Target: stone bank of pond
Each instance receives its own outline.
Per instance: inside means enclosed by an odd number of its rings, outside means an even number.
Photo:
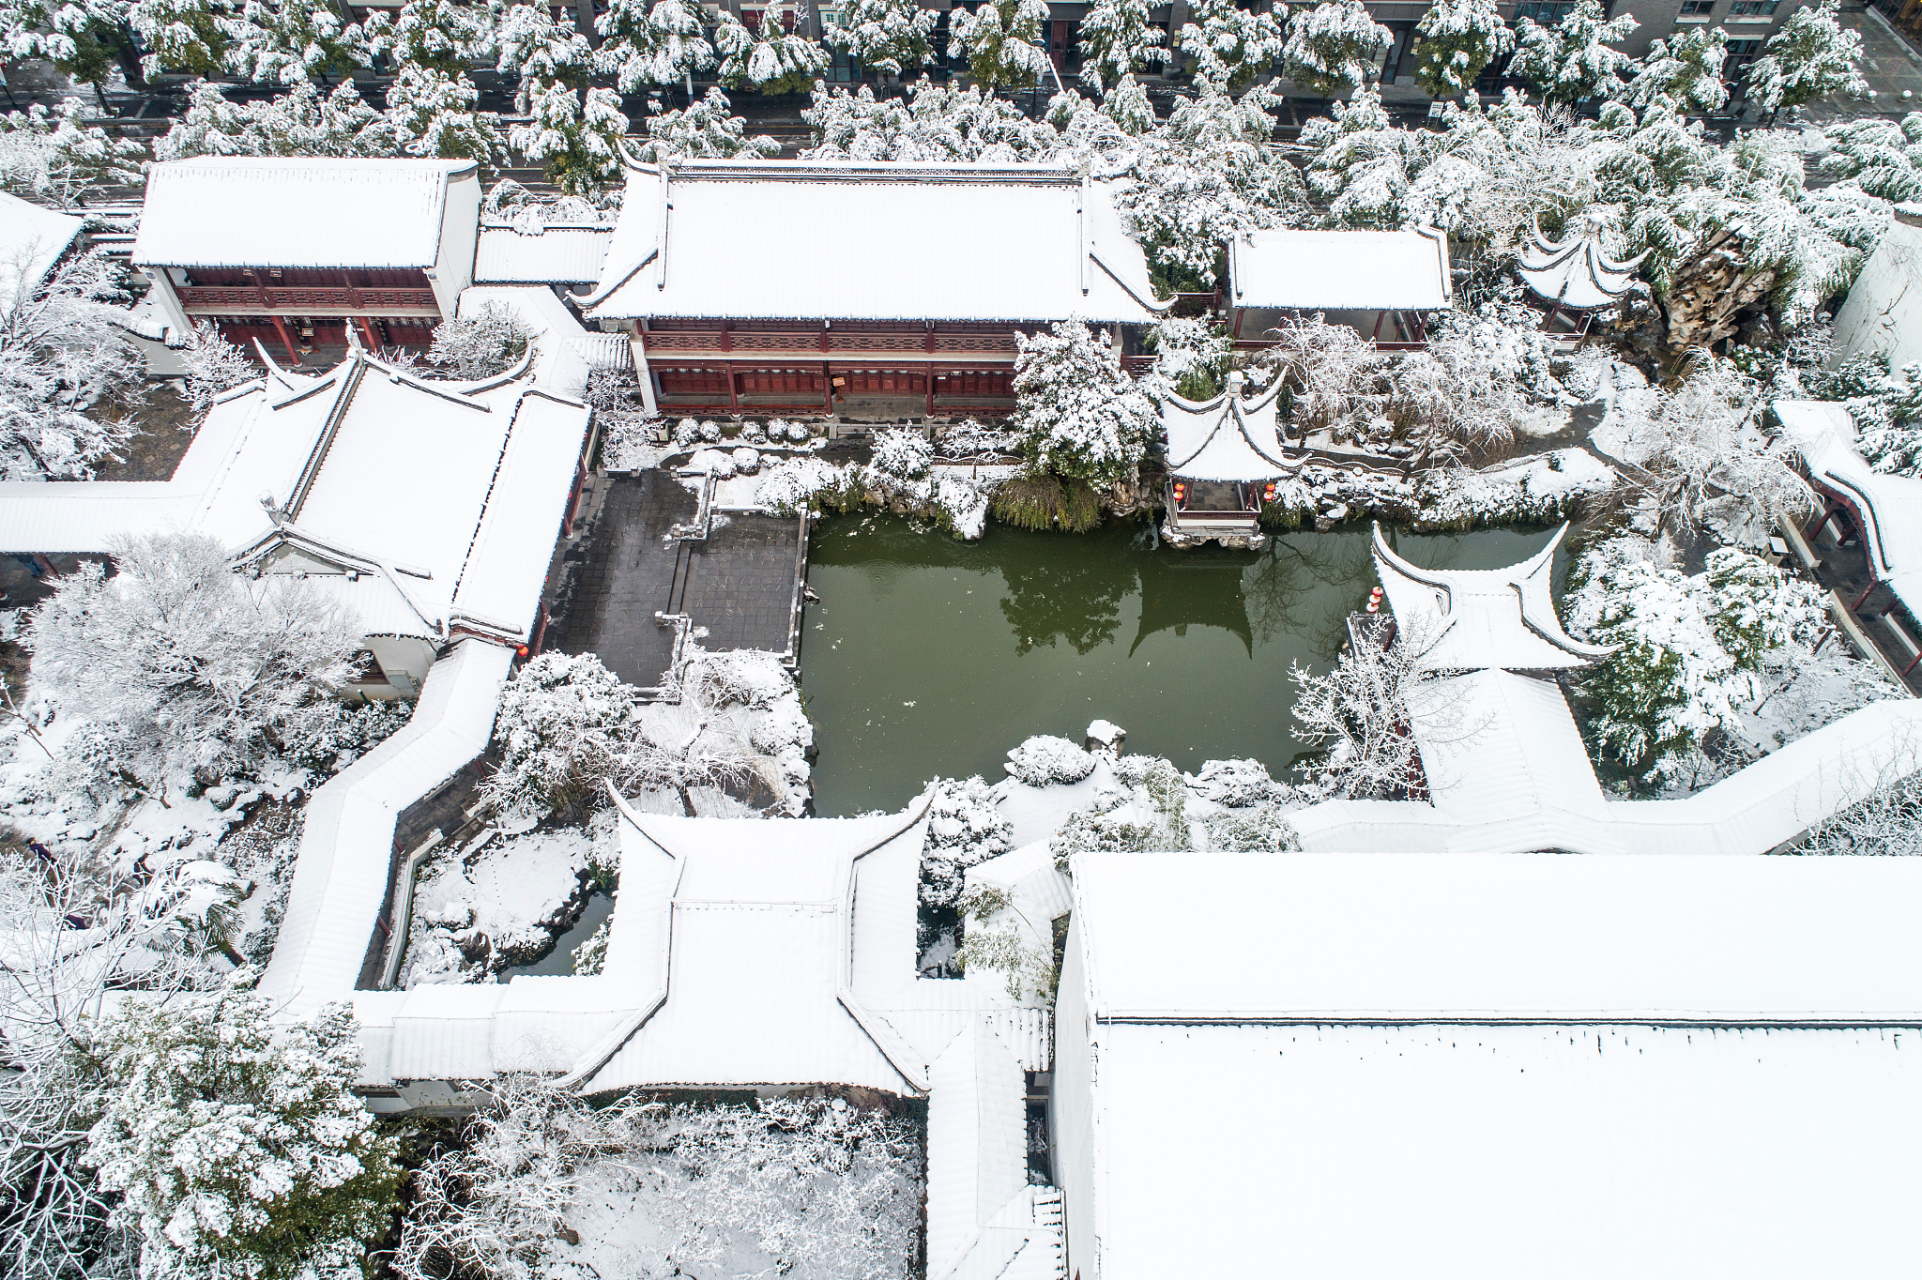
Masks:
[[[900,807],[934,775],[1001,777],[1005,752],[1033,733],[1078,737],[1093,718],[1107,718],[1127,728],[1129,750],[1165,756],[1187,770],[1211,758],[1254,756],[1280,778],[1302,747],[1293,736],[1291,662],[1325,670],[1340,649],[1346,613],[1362,606],[1375,579],[1367,525],[1276,537],[1261,553],[1156,548],[1145,525],[1114,521],[1086,536],[1029,533],[993,524],[980,542],[963,543],[895,516],[825,519],[812,535],[807,582],[820,599],[805,610],[800,658],[801,680],[820,753],[813,774],[816,812],[826,817]],[[1395,536],[1399,553],[1424,567],[1497,568],[1520,561],[1545,545],[1550,529],[1500,529],[1455,535]]]

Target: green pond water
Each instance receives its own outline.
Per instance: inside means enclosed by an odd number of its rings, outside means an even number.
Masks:
[[[1281,778],[1302,747],[1293,736],[1291,662],[1325,670],[1340,649],[1346,614],[1363,606],[1375,580],[1367,527],[1277,537],[1261,553],[1156,548],[1145,525],[1115,521],[1085,536],[1029,533],[994,525],[978,543],[964,543],[893,516],[825,519],[812,535],[808,583],[820,599],[805,610],[800,679],[820,751],[813,772],[816,812],[828,817],[902,806],[935,775],[1002,777],[1005,753],[1030,735],[1049,732],[1079,742],[1089,721],[1104,717],[1128,730],[1128,750],[1164,756],[1190,771],[1211,758],[1254,756]],[[1551,529],[1392,537],[1399,553],[1422,567],[1496,568],[1520,561],[1543,547]]]

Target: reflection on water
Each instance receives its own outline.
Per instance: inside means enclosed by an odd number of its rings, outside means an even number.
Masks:
[[[1253,755],[1282,775],[1294,757],[1291,664],[1324,668],[1339,650],[1346,613],[1361,606],[1375,580],[1366,528],[1275,538],[1263,552],[1179,551],[1151,545],[1144,526],[1116,522],[1080,538],[993,527],[981,542],[965,544],[887,516],[827,520],[814,532],[808,582],[821,599],[805,613],[801,680],[821,752],[814,772],[817,812],[830,815],[901,806],[934,775],[999,777],[1005,752],[1031,733],[1055,733],[1078,740],[1089,720],[1104,717],[1128,728],[1130,749],[1168,756],[1190,770],[1209,758]],[[1494,568],[1526,558],[1549,536],[1544,530],[1397,538],[1398,552],[1426,567]]]

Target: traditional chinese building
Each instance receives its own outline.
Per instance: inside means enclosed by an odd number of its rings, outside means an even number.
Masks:
[[[1163,402],[1162,412],[1169,476],[1164,497],[1167,515],[1162,535],[1174,546],[1197,546],[1212,540],[1227,546],[1257,549],[1265,540],[1258,527],[1263,503],[1274,501],[1276,484],[1300,468],[1302,457],[1288,455],[1281,444],[1277,414],[1280,382],[1253,399],[1245,397],[1242,372],[1230,372],[1225,391],[1200,404],[1169,395]]]
[[[582,302],[589,319],[630,332],[644,390],[661,412],[779,412],[832,414],[868,400],[877,413],[938,415],[1006,411],[1011,405],[1017,334],[1073,317],[1112,329],[1152,323],[1167,306],[1154,298],[1142,249],[1122,230],[1109,183],[1056,166],[694,161],[667,170],[630,162],[626,194],[598,289]]]
[[[257,338],[296,363],[315,348],[345,349],[349,328],[366,348],[428,345],[435,325],[454,312],[459,293],[472,282],[481,193],[477,166],[472,160],[208,158],[159,163],[149,171],[145,204],[131,262],[150,277],[164,322],[185,332],[199,319],[211,320],[225,337],[247,347]]]
[[[1635,270],[1647,256],[1646,252],[1624,262],[1610,257],[1602,243],[1602,229],[1594,223],[1569,229],[1560,239],[1551,241],[1536,228],[1520,258],[1519,273],[1538,306],[1544,310],[1543,330],[1577,338],[1586,332],[1594,312],[1617,304],[1634,283]]]
[[[1407,231],[1283,230],[1255,232],[1228,245],[1227,305],[1233,337],[1243,346],[1269,346],[1272,330],[1289,318],[1321,315],[1327,322],[1351,326],[1383,350],[1405,349],[1426,344],[1429,315],[1454,306],[1447,235],[1433,228]]]

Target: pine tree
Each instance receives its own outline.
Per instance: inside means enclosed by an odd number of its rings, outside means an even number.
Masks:
[[[1854,181],[1861,189],[1892,202],[1914,201],[1922,197],[1922,112],[1911,112],[1899,122],[1870,118],[1845,121],[1828,126],[1823,134],[1833,150],[1820,162],[1823,171],[1839,179]]]
[[[1315,94],[1331,97],[1354,90],[1376,77],[1378,60],[1392,42],[1392,32],[1372,19],[1361,0],[1322,0],[1312,9],[1290,20],[1284,54],[1284,77]]]
[[[589,89],[584,98],[567,84],[558,82],[531,90],[531,123],[515,126],[509,133],[509,146],[531,161],[544,161],[548,179],[571,195],[596,196],[619,185],[625,178],[620,146],[630,123],[620,109],[620,99],[613,91],[600,88]]]
[[[408,0],[394,16],[381,11],[369,15],[365,28],[370,50],[387,56],[399,71],[411,67],[434,71],[451,78],[462,76],[471,62],[493,57],[493,26],[486,8],[456,0]]]
[[[1822,0],[1816,7],[1798,9],[1764,47],[1763,55],[1748,67],[1744,84],[1749,99],[1772,116],[1782,108],[1799,106],[1835,94],[1859,98],[1867,94],[1867,85],[1859,70],[1863,47],[1861,34],[1840,27],[1838,0]]]
[[[1708,113],[1721,109],[1727,102],[1728,90],[1721,73],[1726,56],[1727,32],[1721,28],[1695,27],[1667,41],[1653,40],[1640,72],[1628,83],[1625,99],[1635,106],[1646,106],[1661,95],[1685,110]]]
[[[1641,25],[1628,12],[1608,20],[1598,0],[1581,0],[1554,28],[1544,27],[1525,17],[1516,24],[1517,47],[1507,73],[1528,82],[1550,102],[1575,102],[1593,98],[1615,98],[1626,88],[1621,73],[1632,65],[1630,57],[1608,46],[1625,38]]]
[[[228,0],[138,0],[128,7],[128,22],[145,48],[141,65],[149,77],[168,72],[198,76],[212,76],[225,73],[235,5]]]
[[[1286,44],[1273,2],[1258,5],[1253,9],[1243,9],[1233,0],[1199,0],[1191,9],[1192,20],[1180,31],[1180,53],[1196,62],[1196,75],[1222,93],[1239,94],[1260,75],[1270,70],[1281,57]]]
[[[1048,332],[1019,336],[1014,387],[1018,403],[1010,422],[1022,435],[1022,448],[1033,471],[1082,480],[1102,489],[1132,479],[1159,424],[1159,410],[1123,370],[1107,333],[1094,331],[1078,319],[1055,323]]]
[[[1051,70],[1051,63],[1043,48],[1044,26],[1050,16],[1046,0],[985,0],[972,14],[959,4],[950,11],[950,54],[969,58],[969,76],[990,91],[1003,88],[1026,88]]]
[[[1514,49],[1514,38],[1492,0],[1439,0],[1425,12],[1415,28],[1421,39],[1416,54],[1414,77],[1423,90],[1436,97],[1466,93],[1490,62]]]
[[[745,119],[732,114],[730,101],[718,87],[709,87],[703,99],[686,109],[667,112],[647,119],[648,140],[632,148],[637,159],[649,164],[668,164],[693,159],[771,156],[779,152],[779,143],[764,135],[747,136]]]
[[[593,65],[593,52],[585,37],[556,23],[545,5],[516,4],[507,11],[496,32],[497,71],[519,77],[516,108],[533,116],[541,113],[533,102],[537,92],[551,98],[553,87],[586,88]],[[551,101],[547,109],[552,116],[559,108]]]
[[[432,66],[404,64],[388,89],[386,123],[399,149],[407,155],[444,158],[471,158],[480,162],[484,175],[505,161],[505,144],[492,115],[477,110],[478,90],[465,74],[451,75]]]
[[[1104,94],[1101,110],[1124,134],[1133,137],[1148,133],[1156,123],[1154,109],[1145,88],[1130,74],[1124,76]]]
[[[840,23],[823,32],[828,44],[851,55],[867,70],[886,75],[902,76],[908,71],[928,64],[933,58],[932,36],[940,14],[911,0],[849,0],[840,8]]]
[[[1167,58],[1164,33],[1151,24],[1147,0],[1093,0],[1080,24],[1080,48],[1084,56],[1081,78],[1098,92],[1104,92],[1123,78]]]
[[[715,35],[715,46],[722,59],[716,77],[729,88],[750,88],[758,92],[773,94],[798,92],[811,86],[832,58],[821,44],[787,30],[786,16],[776,5],[762,9],[758,28],[750,31],[742,21],[723,9]]]
[[[228,72],[259,83],[296,85],[330,72],[343,75],[372,62],[364,32],[358,24],[344,22],[331,0],[244,0],[238,21],[227,24],[231,37],[224,56]]]
[[[386,118],[362,101],[352,82],[344,82],[324,98],[314,86],[305,82],[277,97],[238,103],[230,101],[220,86],[203,81],[191,87],[188,109],[155,144],[155,158],[164,161],[204,155],[313,156],[352,158],[380,158],[398,155],[400,149]]]
[[[383,1135],[354,1091],[360,1068],[359,1033],[348,1005],[328,1005],[312,1023],[275,1028],[272,1003],[251,990],[251,976],[245,971],[222,990],[156,1003],[131,999],[102,1024],[96,1045],[111,1082],[104,1113],[90,1135],[89,1155],[104,1187],[125,1196],[125,1211],[138,1225],[143,1276],[220,1275],[242,1280],[276,1280],[358,1273],[365,1252],[389,1226],[397,1179],[395,1141]]]
[[[704,38],[700,7],[685,0],[656,0],[650,9],[645,0],[612,0],[609,10],[596,21],[603,41],[595,56],[596,69],[603,75],[613,77],[622,93],[634,93],[649,85],[663,85],[684,82],[692,103],[692,74],[715,66],[714,47]]]

